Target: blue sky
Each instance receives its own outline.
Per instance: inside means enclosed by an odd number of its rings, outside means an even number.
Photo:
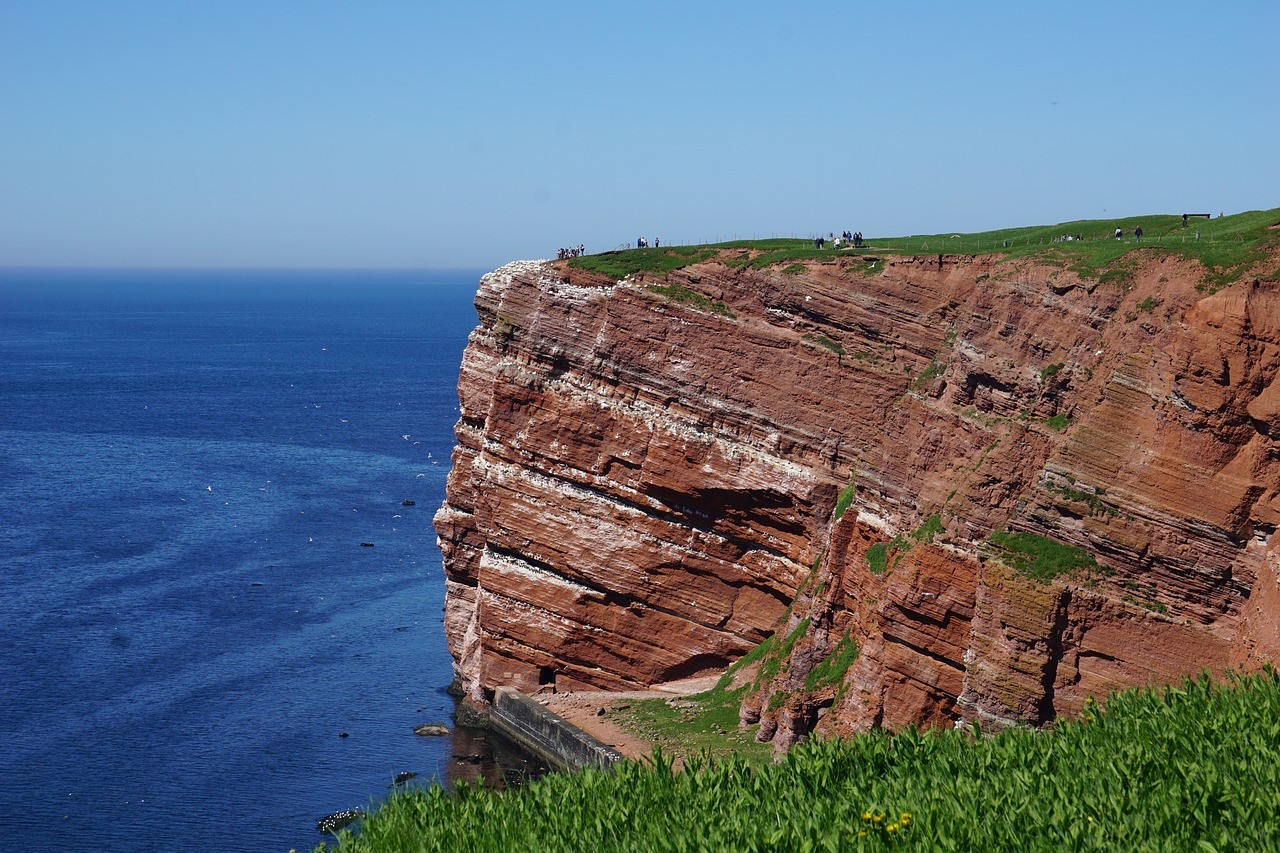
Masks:
[[[878,235],[962,231],[1157,212],[1244,210],[1280,206],[1280,50],[1280,2],[888,3],[883,4],[322,2],[0,0],[0,265],[382,267],[492,267],[511,259],[550,256],[562,244],[608,249],[642,235],[669,243],[852,229]]]

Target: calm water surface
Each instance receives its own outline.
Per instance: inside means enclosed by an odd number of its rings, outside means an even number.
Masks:
[[[489,764],[483,743],[414,737],[414,724],[448,719],[451,669],[441,634],[443,583],[430,515],[441,502],[452,444],[458,361],[475,318],[471,302],[480,272],[60,272],[0,270],[0,732],[0,820],[9,843],[30,849],[303,849],[318,843],[317,818],[383,796],[395,773],[417,771],[420,780],[447,780]]]

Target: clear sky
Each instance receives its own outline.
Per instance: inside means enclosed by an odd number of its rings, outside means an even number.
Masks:
[[[879,235],[964,231],[1133,214],[1236,211],[1280,206],[1280,2],[868,3],[649,2],[497,3],[293,0],[0,0],[0,265],[391,267],[492,267],[511,259],[553,256],[557,247],[581,242],[594,252],[645,236],[669,243],[849,230]]]

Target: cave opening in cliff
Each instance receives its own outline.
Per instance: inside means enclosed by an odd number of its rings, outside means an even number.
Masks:
[[[550,685],[554,691],[555,681],[556,676],[554,667],[548,666],[539,667],[539,686]]]

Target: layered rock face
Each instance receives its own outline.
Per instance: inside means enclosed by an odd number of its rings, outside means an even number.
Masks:
[[[446,632],[461,689],[482,703],[496,686],[632,689],[725,666],[777,631],[783,660],[749,692],[743,714],[782,747],[815,728],[841,733],[877,725],[1045,722],[1117,687],[1168,682],[1199,671],[1251,666],[1280,657],[1280,560],[1272,536],[1280,515],[1280,283],[1249,278],[1208,295],[1195,289],[1203,270],[1176,257],[1143,256],[1126,282],[1099,284],[1057,268],[991,258],[844,258],[760,271],[732,251],[654,279],[607,280],[558,263],[518,262],[484,277],[475,303],[481,320],[466,349],[460,379],[461,416],[446,502],[436,517],[447,577]],[[1029,569],[1010,541],[1066,553],[1071,570]],[[839,673],[822,666],[842,642],[857,644],[857,660]]]

